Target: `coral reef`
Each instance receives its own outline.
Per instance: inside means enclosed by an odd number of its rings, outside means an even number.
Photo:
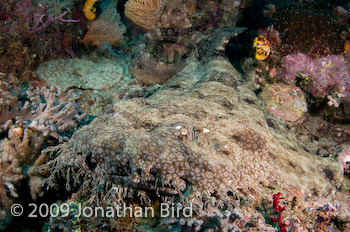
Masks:
[[[75,1],[59,0],[44,0],[39,3],[44,4],[45,4],[48,9],[46,13],[50,16],[53,17],[54,17],[61,14],[62,12],[67,11],[72,11]]]
[[[22,111],[28,111],[31,113],[23,117],[17,117],[17,122],[27,127],[39,132],[46,137],[53,137],[61,142],[68,139],[66,136],[59,135],[67,132],[71,128],[76,127],[84,117],[86,115],[80,112],[79,105],[75,104],[75,101],[72,90],[64,93],[61,88],[54,89],[54,87],[48,88],[44,87],[33,92],[29,91],[26,93],[29,99],[23,106]]]
[[[141,97],[146,96],[157,90],[159,86],[147,86],[130,77],[128,70],[128,60],[124,57],[110,59],[104,58],[99,58],[95,60],[85,58],[83,59],[71,59],[67,60],[59,59],[42,63],[36,72],[40,79],[45,81],[48,85],[58,87],[60,85],[63,91],[72,90],[79,98],[77,100],[87,114],[96,116],[107,110],[115,102],[124,98]]]
[[[163,88],[147,99],[133,99],[118,102],[114,107],[114,113],[104,115],[97,118],[90,124],[78,130],[67,143],[54,149],[50,149],[45,153],[59,155],[49,164],[54,170],[46,183],[55,187],[55,180],[68,168],[71,174],[67,178],[74,182],[76,171],[91,177],[86,181],[100,183],[110,183],[116,186],[150,194],[157,193],[163,196],[178,194],[187,200],[204,198],[206,202],[219,201],[230,202],[230,193],[260,195],[261,182],[291,190],[296,189],[307,195],[330,195],[343,179],[343,171],[340,163],[334,160],[318,157],[306,152],[292,135],[287,132],[276,131],[267,124],[254,93],[248,89],[240,75],[221,55],[210,58],[207,62],[200,62],[192,57],[186,60],[187,65],[181,70],[176,78],[165,83]],[[218,33],[218,45],[215,50],[220,50],[226,40],[221,40],[221,33]],[[233,36],[238,32],[233,29]]]
[[[17,231],[111,231],[312,231],[350,231],[350,134],[347,123],[350,119],[349,10],[341,1],[288,1],[196,0],[52,0],[10,0],[0,5],[0,230]],[[47,211],[50,216],[27,220],[28,206],[32,202],[37,204],[39,211],[52,204]],[[22,204],[25,213],[20,217],[11,216],[12,204]],[[165,216],[160,213],[164,204],[173,211]],[[148,215],[134,213],[147,209],[156,213]],[[231,27],[237,24],[249,27],[245,28]]]
[[[149,1],[139,0],[129,0],[125,5],[125,16],[134,23],[147,31],[158,28],[183,27],[192,27],[196,30],[208,34],[217,28],[230,27],[235,26],[240,17],[243,9],[250,4],[249,1],[231,0],[222,1],[194,0],[187,1],[181,0],[153,0]]]
[[[211,33],[214,30],[219,27],[228,27],[237,26],[237,22],[238,22],[242,15],[243,10],[251,5],[251,1],[231,0],[218,1],[206,0],[197,0],[196,7],[196,11],[192,15],[191,20],[194,28],[197,30],[207,34]]]
[[[35,131],[40,132],[43,136],[53,138],[60,142],[68,139],[67,135],[73,131],[82,120],[84,118],[85,114],[81,112],[80,105],[75,103],[76,98],[73,94],[72,90],[65,93],[62,89],[53,87],[49,88],[45,86],[34,90],[27,90],[25,96],[17,96],[25,98],[25,102],[20,101],[10,107],[5,107],[2,111],[2,123],[5,123],[2,129],[8,130],[11,125],[15,123],[17,125],[21,127],[30,128]]]
[[[43,195],[33,190],[40,187],[45,176],[48,176],[50,170],[44,165],[48,161],[45,156],[40,156],[41,150],[45,147],[62,142],[68,138],[81,121],[85,115],[79,110],[79,106],[74,102],[74,98],[71,90],[65,93],[59,88],[51,88],[43,87],[35,90],[31,89],[23,93],[25,90],[19,91],[19,86],[14,88],[16,79],[10,81],[11,74],[6,77],[10,85],[2,81],[3,88],[1,93],[4,94],[3,103],[1,111],[1,130],[2,139],[0,142],[0,201],[1,208],[0,215],[0,229],[5,229],[11,221],[12,217],[10,213],[11,206],[15,203],[22,203],[26,200],[34,200]],[[10,93],[8,87],[12,88]]]
[[[0,161],[1,187],[0,185],[1,203],[2,209],[9,210],[11,206],[19,196],[16,189],[22,184],[25,179],[29,177],[26,168],[34,163],[38,157],[42,148],[43,137],[39,134],[27,128],[23,128],[15,126],[12,126],[8,133],[8,137],[1,141],[0,146]]]
[[[330,55],[322,58],[314,59],[302,53],[299,53],[295,55],[288,55],[284,57],[281,62],[285,72],[284,79],[290,83],[295,81],[298,78],[308,78],[307,82],[309,83],[305,89],[307,91],[317,98],[324,97],[328,95],[332,95],[338,98],[349,97],[350,87],[350,66],[349,64],[342,55]]]
[[[173,1],[168,1],[168,2],[165,7],[164,12],[161,16],[158,24],[156,25],[160,28],[169,28],[169,30],[176,28],[177,30],[182,29],[182,30],[191,28],[193,26],[191,20],[191,15],[193,14],[193,10],[191,9],[195,8],[196,2],[197,1],[190,0],[192,1],[175,0],[171,0]]]
[[[78,27],[82,24],[73,23],[79,20],[73,17],[75,10],[73,6],[74,1],[63,1],[61,0],[51,1],[17,0],[4,2],[1,9],[6,12],[6,20],[0,21],[0,30],[1,34],[0,41],[0,69],[2,73],[15,75],[17,78],[21,78],[23,82],[26,81],[32,77],[31,72],[36,69],[40,62],[50,59],[61,57],[72,57],[76,56],[77,42],[77,38],[82,35],[82,30]]]
[[[15,94],[11,93],[14,89],[13,90],[12,85],[4,81],[0,81],[0,112],[2,112],[5,108],[5,111],[8,107],[13,106],[17,103],[17,98]],[[0,75],[2,76],[6,74],[2,73]]]

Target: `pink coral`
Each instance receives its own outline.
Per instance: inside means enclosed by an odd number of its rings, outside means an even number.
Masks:
[[[302,53],[299,53],[295,55],[289,55],[285,56],[282,60],[282,66],[285,70],[284,78],[289,82],[294,82],[298,76],[306,77],[309,79],[310,83],[308,91],[316,98],[323,97],[327,96],[328,94],[332,94],[332,91],[338,92],[342,89],[345,89],[345,95],[349,97],[350,87],[350,66],[349,64],[342,55],[330,55],[322,58],[314,59]]]
[[[287,85],[278,83],[265,87],[263,91],[259,95],[262,100],[264,104],[264,111],[274,115],[285,121],[289,121],[292,122],[296,121],[302,117],[303,113],[307,112],[307,106],[306,101],[304,95],[302,91],[299,87]]]
[[[310,78],[309,92],[315,97],[324,97],[329,94],[332,90],[338,91],[344,88],[347,95],[349,95],[350,87],[350,67],[348,63],[343,56],[339,55],[331,55],[317,59],[313,59],[310,57],[302,53],[299,53],[295,55],[290,55],[283,57],[282,62],[282,66],[285,70],[285,74],[284,78],[289,82],[293,82],[298,76],[302,76]]]

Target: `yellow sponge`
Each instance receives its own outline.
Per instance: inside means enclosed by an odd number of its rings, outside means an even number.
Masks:
[[[87,0],[84,5],[83,11],[85,16],[88,20],[93,20],[96,16],[95,12],[96,10],[97,9],[92,6],[99,0]]]

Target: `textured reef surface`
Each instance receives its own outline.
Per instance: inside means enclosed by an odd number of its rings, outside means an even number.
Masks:
[[[136,189],[150,189],[156,191],[158,183],[161,189],[170,187],[169,193],[178,193],[188,188],[208,198],[214,191],[225,200],[228,191],[236,192],[237,187],[247,192],[253,189],[257,191],[260,181],[288,188],[295,188],[307,194],[316,194],[323,195],[331,193],[334,187],[339,186],[343,178],[341,164],[329,159],[321,159],[306,152],[296,140],[286,134],[269,127],[263,114],[253,91],[248,89],[239,73],[222,56],[217,56],[207,63],[188,58],[185,66],[173,80],[164,85],[157,92],[147,99],[135,99],[119,102],[113,106],[113,112],[97,118],[91,123],[76,132],[69,142],[59,148],[61,154],[58,158],[56,168],[74,165],[106,181]]]
[[[78,194],[84,195],[89,188],[90,198],[98,198],[102,188],[106,193],[107,200],[117,193],[119,201],[127,201],[137,196],[142,203],[150,203],[155,196],[173,199],[169,202],[176,202],[186,205],[193,202],[199,209],[214,205],[217,209],[223,204],[228,210],[237,197],[260,199],[265,194],[266,186],[275,186],[287,192],[299,193],[306,196],[323,196],[332,195],[343,181],[343,168],[340,162],[332,158],[321,158],[306,151],[293,133],[289,132],[286,125],[275,119],[266,119],[255,94],[241,76],[220,52],[230,37],[240,33],[240,28],[218,29],[215,34],[202,39],[212,44],[215,40],[217,45],[206,52],[213,55],[204,59],[192,54],[185,60],[181,70],[152,95],[147,98],[138,98],[116,102],[107,114],[98,117],[75,133],[67,143],[46,150],[42,155],[56,158],[35,169],[50,167],[51,175],[45,180],[43,187],[31,189],[39,195],[46,187],[55,188],[60,179],[65,179],[69,188],[79,189]]]
[[[0,231],[138,231],[203,231],[207,232],[220,231],[350,231],[350,62],[350,5],[340,0],[277,1],[209,0],[10,0],[0,6]],[[20,204],[25,208],[21,216],[14,215],[13,204]],[[29,217],[33,204],[37,204],[37,218]]]

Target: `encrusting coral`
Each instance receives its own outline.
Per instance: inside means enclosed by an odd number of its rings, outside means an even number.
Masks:
[[[60,176],[67,178],[67,183],[81,185],[77,178],[85,174],[89,183],[111,184],[117,188],[138,192],[144,196],[150,194],[158,194],[162,196],[179,195],[189,200],[196,198],[216,201],[230,202],[230,193],[260,196],[261,183],[277,186],[290,190],[298,190],[307,195],[326,195],[332,193],[343,180],[343,171],[340,162],[329,158],[321,158],[306,152],[291,134],[267,123],[253,91],[249,89],[240,75],[222,55],[222,49],[230,37],[222,37],[229,29],[219,29],[216,33],[203,39],[211,42],[201,41],[198,45],[211,44],[207,53],[212,56],[200,60],[193,56],[186,60],[186,66],[178,72],[174,78],[164,84],[162,88],[147,99],[134,99],[121,101],[114,106],[114,112],[98,117],[90,124],[77,131],[67,143],[44,151],[42,155],[58,157],[48,163],[53,171],[45,183],[50,186],[56,186],[56,178]],[[241,30],[233,28],[230,35],[234,36]]]
[[[272,114],[281,119],[285,121],[289,121],[294,122],[302,118],[303,113],[307,112],[307,106],[306,102],[305,97],[302,91],[299,87],[282,84],[281,83],[266,86],[263,90],[258,96],[262,99],[262,103],[264,110],[264,112]]]
[[[298,78],[303,77],[308,78],[308,86],[305,87],[306,91],[311,93],[314,97],[318,98],[327,96],[329,94],[335,95],[338,93],[342,93],[344,98],[349,96],[350,88],[349,84],[350,80],[350,65],[342,55],[330,55],[325,57],[314,59],[302,53],[296,53],[298,54],[285,56],[281,61],[283,69],[285,70],[284,81],[294,83]]]

